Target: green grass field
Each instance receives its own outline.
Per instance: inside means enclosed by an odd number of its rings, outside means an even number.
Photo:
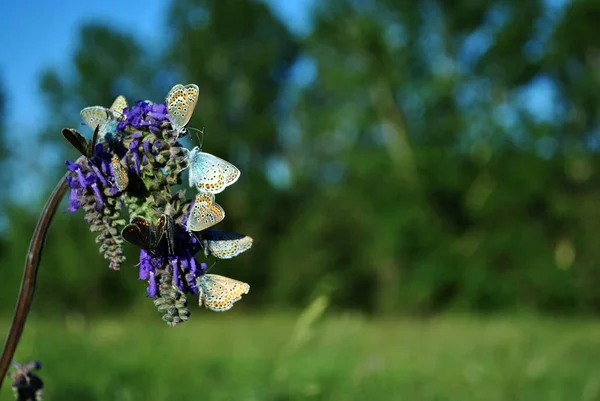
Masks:
[[[157,315],[154,319],[128,318],[88,321],[73,316],[60,321],[32,318],[29,322],[16,358],[22,362],[36,358],[45,364],[40,373],[46,385],[45,400],[227,400],[246,401],[325,400],[461,400],[513,400],[568,401],[600,399],[600,323],[592,321],[553,320],[537,318],[485,318],[443,317],[426,320],[405,319],[380,321],[349,315],[327,315],[319,317],[320,311],[312,309],[301,317],[271,314],[250,316],[239,313],[218,314],[205,311],[195,313],[191,321],[174,329],[167,327]],[[11,399],[9,386],[4,386],[1,399]]]

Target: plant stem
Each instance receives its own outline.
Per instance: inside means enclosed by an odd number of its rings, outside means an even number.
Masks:
[[[59,181],[43,209],[32,237],[26,258],[22,281],[13,319],[0,359],[0,389],[14,355],[17,346],[22,334],[27,316],[28,315],[34,294],[39,265],[47,233],[52,220],[61,201],[67,190],[66,180],[66,176]]]

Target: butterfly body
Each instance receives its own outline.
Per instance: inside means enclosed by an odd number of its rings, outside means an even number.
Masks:
[[[248,236],[236,233],[213,229],[205,229],[201,234],[204,251],[206,256],[212,255],[220,259],[230,259],[250,249],[253,243],[253,239]]]
[[[152,207],[156,212],[160,214],[159,223],[158,225],[164,225],[164,234],[166,238],[168,254],[175,254],[175,223],[171,213],[170,205],[167,205],[167,209],[163,211],[153,206]]]
[[[225,213],[222,207],[216,203],[214,194],[206,193],[198,193],[191,208],[187,219],[186,228],[188,232],[193,231],[201,231],[218,223],[224,219]]]
[[[179,134],[185,133],[187,124],[188,124],[192,116],[198,99],[199,89],[197,85],[193,84],[184,85],[176,84],[168,93],[165,100],[172,127]]]
[[[128,225],[122,230],[121,234],[122,238],[136,246],[151,253],[151,254],[156,255],[156,251],[162,238],[165,234],[165,229],[167,224],[167,220],[164,214],[155,225],[146,218],[139,216],[134,217]]]
[[[195,147],[190,151],[188,156],[189,176],[189,187],[195,187],[200,191],[215,194],[222,192],[227,187],[235,183],[240,178],[240,170],[232,164],[211,154],[201,151],[199,147]]]
[[[165,234],[167,242],[167,249],[169,254],[175,254],[175,224],[173,219],[170,215],[163,214],[166,219],[165,230]]]
[[[219,312],[227,311],[233,307],[234,303],[241,299],[242,295],[248,293],[250,288],[249,284],[226,277],[214,274],[205,274],[197,279],[198,290],[199,294],[199,306],[203,305],[208,309]]]

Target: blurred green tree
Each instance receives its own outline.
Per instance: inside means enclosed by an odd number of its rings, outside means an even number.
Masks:
[[[10,181],[10,173],[7,167],[7,163],[9,158],[9,153],[8,146],[9,142],[6,136],[7,124],[6,117],[5,94],[4,81],[0,79],[0,184],[3,188],[7,188]],[[5,204],[8,193],[8,191],[0,191],[0,204]],[[4,219],[3,212],[0,216]]]
[[[563,11],[543,2],[506,1],[475,5],[468,2],[375,2],[327,1],[319,3],[313,22],[314,30],[304,43],[303,55],[315,68],[314,80],[301,89],[286,123],[300,133],[286,156],[297,184],[312,195],[274,251],[275,264],[286,265],[286,270],[274,270],[271,285],[279,298],[291,300],[312,284],[324,279],[334,283],[339,304],[388,313],[404,310],[425,313],[451,307],[481,310],[512,308],[555,310],[596,309],[597,253],[590,230],[582,236],[581,225],[596,225],[596,212],[584,207],[586,198],[597,201],[593,160],[596,149],[588,143],[598,125],[596,121],[598,76],[591,56],[598,50],[592,40],[598,28],[591,23],[579,25],[580,15],[594,15],[598,6],[590,2],[568,3]],[[545,84],[553,100],[538,99],[537,111],[528,97]],[[577,126],[586,110],[589,124]],[[286,271],[300,272],[300,279]]]
[[[403,1],[362,2],[325,0],[316,5],[311,19],[312,31],[305,37],[295,36],[260,2],[183,0],[171,3],[164,44],[146,43],[100,25],[83,27],[69,76],[48,70],[41,82],[53,119],[38,146],[56,147],[58,154],[74,158],[58,133],[62,126],[77,126],[79,109],[89,104],[110,104],[116,95],[160,101],[173,83],[198,83],[201,94],[191,126],[206,129],[203,148],[238,165],[243,173],[238,183],[218,197],[228,216],[219,228],[235,228],[256,238],[253,250],[229,262],[219,262],[219,271],[236,268],[236,277],[252,283],[253,291],[246,303],[283,307],[303,305],[316,294],[328,294],[336,307],[361,309],[379,313],[430,313],[448,309],[486,311],[518,308],[541,311],[598,312],[599,252],[595,243],[599,218],[598,132],[598,47],[593,40],[599,32],[594,17],[600,9],[593,1],[558,4],[540,1],[524,3],[513,0],[478,3],[463,1],[418,3]],[[116,274],[106,270],[79,215],[59,217],[46,249],[41,286],[46,307],[66,308],[94,293],[80,308],[102,308],[140,297],[141,289],[133,283],[135,268]],[[17,245],[2,260],[19,265],[31,226],[19,223],[36,210],[29,205],[26,211],[11,214],[10,226]],[[45,170],[56,179],[64,167],[45,165]],[[137,263],[133,248],[128,262]]]
[[[263,3],[230,1],[216,2],[174,2],[169,13],[165,52],[157,52],[155,44],[136,42],[133,38],[103,26],[93,25],[83,27],[74,57],[73,71],[66,75],[56,70],[48,70],[41,79],[41,86],[53,118],[39,142],[41,147],[54,147],[67,158],[74,159],[77,153],[65,144],[59,133],[63,126],[79,126],[79,109],[92,104],[109,105],[117,94],[124,94],[131,102],[141,98],[161,101],[171,86],[178,82],[197,82],[203,91],[191,126],[200,127],[200,116],[206,123],[205,149],[237,163],[243,171],[243,178],[236,186],[236,191],[227,191],[219,201],[227,210],[228,220],[223,226],[232,225],[256,238],[269,237],[274,219],[261,218],[272,213],[274,203],[282,204],[281,198],[272,194],[274,190],[265,177],[265,158],[278,150],[274,117],[281,86],[285,83],[288,69],[293,65],[298,47],[296,40]],[[67,309],[78,308],[84,310],[121,305],[143,293],[143,289],[131,279],[136,276],[137,251],[130,247],[130,271],[109,272],[99,256],[91,234],[79,215],[59,216],[54,224],[60,235],[51,233],[42,263],[39,296],[38,308]],[[260,269],[252,270],[251,266],[265,263],[259,247],[259,254],[237,259],[242,279],[250,279]],[[64,170],[64,166],[44,166],[56,180]],[[23,233],[18,240],[24,243],[27,234]],[[18,247],[20,258],[24,253],[23,247]],[[85,298],[84,304],[75,302]],[[90,132],[85,126],[81,132]]]

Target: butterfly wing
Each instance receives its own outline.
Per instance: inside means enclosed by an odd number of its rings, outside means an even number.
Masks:
[[[93,106],[85,108],[80,112],[81,116],[84,121],[93,131],[96,127],[101,126],[107,123],[109,119],[109,117],[107,109],[101,106]]]
[[[250,249],[253,243],[253,239],[248,236],[236,233],[213,229],[206,229],[201,233],[203,241],[204,249],[206,256],[210,254],[221,259],[230,259]]]
[[[132,219],[132,223],[124,227],[121,233],[122,238],[128,242],[144,250],[149,251],[150,249],[150,232],[149,227],[142,225],[134,224]]]
[[[229,186],[235,183],[239,178],[241,174],[240,170],[236,166],[231,163],[216,156],[210,154],[210,157],[214,159],[218,164],[222,170],[225,181],[225,187]]]
[[[92,139],[89,144],[89,154],[88,158],[90,158],[94,155],[94,151],[96,144],[97,143],[100,129],[100,126],[97,126],[93,134]]]
[[[127,188],[129,181],[127,169],[121,164],[119,158],[116,156],[114,156],[111,161],[111,168],[113,173],[115,185],[119,191],[123,191]]]
[[[189,84],[185,86],[186,92],[187,110],[185,118],[185,125],[187,125],[191,119],[197,103],[199,95],[199,89],[197,85],[193,84]]]
[[[61,132],[64,138],[75,148],[83,155],[88,158],[90,158],[92,153],[90,153],[90,148],[88,143],[84,136],[74,129],[69,128],[65,128]]]
[[[185,85],[177,84],[167,93],[166,102],[167,108],[173,129],[179,132],[184,131],[185,127],[189,122],[193,113],[198,97],[199,90],[197,86],[193,84]]]
[[[194,186],[200,191],[209,192],[215,194],[222,192],[226,187],[231,185],[237,181],[240,175],[240,171],[232,164],[211,154],[201,151],[196,147],[188,154],[189,178],[189,183],[190,187]]]
[[[123,114],[123,110],[128,107],[127,101],[126,100],[124,96],[120,95],[115,99],[115,100],[112,105],[111,104],[110,110],[116,117],[120,118]]]
[[[204,304],[208,309],[219,312],[227,311],[233,307],[234,303],[241,299],[242,295],[248,293],[250,288],[249,284],[223,276],[212,274],[205,274],[198,279],[199,295],[199,305]]]
[[[196,197],[187,219],[186,228],[189,231],[201,231],[218,223],[224,219],[225,213],[221,206],[214,202],[214,195],[209,193],[198,193]]]

